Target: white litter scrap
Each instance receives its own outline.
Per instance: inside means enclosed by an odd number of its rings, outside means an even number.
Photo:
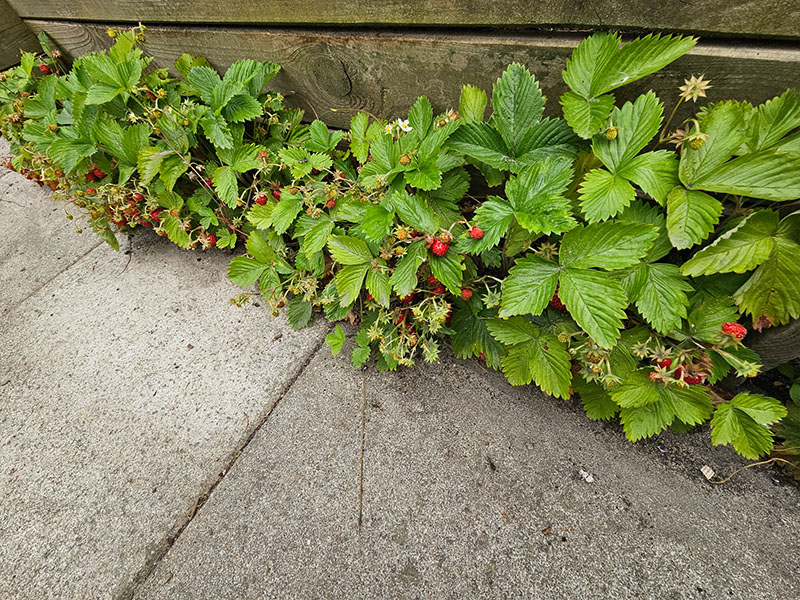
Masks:
[[[595,480],[593,476],[593,475],[582,469],[579,469],[579,474],[584,481],[588,483],[593,483]]]
[[[711,480],[715,475],[715,471],[709,466],[708,465],[704,465],[700,470],[707,480]]]

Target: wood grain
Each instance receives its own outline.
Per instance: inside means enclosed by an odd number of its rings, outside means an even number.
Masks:
[[[318,30],[154,26],[148,29],[146,49],[160,66],[171,66],[183,52],[206,56],[218,69],[224,69],[237,59],[248,58],[276,61],[284,67],[274,82],[274,88],[286,94],[296,92],[289,100],[311,113],[309,105],[332,127],[347,127],[353,112],[332,113],[331,108],[364,109],[386,118],[404,116],[419,94],[427,95],[438,111],[457,106],[461,85],[470,83],[491,91],[491,85],[511,61],[518,61],[532,69],[549,99],[547,113],[553,116],[559,112],[558,97],[565,90],[561,75],[567,58],[583,36],[577,34],[494,35],[471,33],[458,34],[324,31]],[[618,99],[630,98],[652,88],[670,109],[677,96],[677,88],[688,75],[704,73],[713,83],[710,100],[732,98],[760,102],[781,93],[786,87],[800,87],[800,50],[763,47],[756,45],[705,42],[663,71],[619,90]],[[67,52],[75,56],[110,46],[103,25],[42,21],[26,21],[34,31],[44,30]]]
[[[486,27],[504,27],[617,28],[625,30],[664,30],[741,36],[800,38],[800,3],[795,0],[682,0],[667,2],[651,0],[496,0],[489,2],[478,0],[359,0],[344,2],[325,0],[183,0],[9,0],[23,18],[156,23],[272,25],[279,24],[309,25],[314,24],[407,26]]]
[[[18,63],[20,58],[20,50],[34,51],[38,49],[38,42],[28,28],[16,14],[6,0],[0,0],[0,69],[5,69]]]

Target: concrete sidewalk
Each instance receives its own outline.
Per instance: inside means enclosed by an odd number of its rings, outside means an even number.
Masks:
[[[0,598],[789,598],[800,597],[800,493],[774,470],[749,469],[721,487],[706,483],[698,469],[706,463],[725,475],[746,463],[727,448],[711,448],[706,430],[682,436],[667,435],[636,445],[626,443],[618,425],[588,422],[577,403],[550,399],[532,388],[511,388],[498,373],[446,356],[441,363],[390,374],[352,369],[345,354],[333,358],[322,342],[330,327],[320,319],[299,333],[261,307],[233,308],[227,300],[238,292],[224,277],[228,259],[221,252],[185,253],[146,231],[121,241],[122,252],[114,252],[88,234],[80,236],[36,184],[0,170],[0,454]],[[580,469],[594,475],[591,484],[579,476]]]

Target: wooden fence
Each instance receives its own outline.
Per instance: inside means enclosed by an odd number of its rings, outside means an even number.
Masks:
[[[457,105],[461,85],[471,83],[488,89],[509,62],[520,61],[534,71],[550,101],[549,111],[557,112],[557,98],[564,89],[561,73],[568,55],[589,30],[601,28],[633,33],[652,30],[701,34],[704,38],[693,51],[663,71],[623,89],[621,99],[651,88],[669,103],[683,77],[704,73],[713,82],[712,98],[734,98],[761,101],[800,84],[800,6],[799,0],[700,0],[693,2],[658,2],[654,0],[496,0],[492,3],[475,0],[398,0],[339,2],[303,0],[169,0],[8,0],[32,32],[46,31],[67,54],[77,55],[109,46],[106,27],[124,27],[141,22],[148,25],[147,48],[160,66],[170,66],[183,51],[205,56],[221,70],[237,59],[246,57],[277,62],[284,67],[274,86],[291,97],[291,102],[335,126],[346,126],[352,113],[331,113],[330,108],[364,109],[385,117],[403,116],[419,94],[428,95],[437,110]]]

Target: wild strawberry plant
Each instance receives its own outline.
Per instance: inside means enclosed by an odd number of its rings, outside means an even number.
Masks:
[[[141,48],[144,27],[117,34],[111,50],[79,57],[68,72],[44,39],[44,55],[23,54],[21,65],[0,76],[0,128],[12,145],[11,167],[53,188],[55,197],[87,213],[95,231],[116,246],[115,230],[149,226],[183,248],[236,248],[243,243],[247,253],[231,258],[229,278],[249,290],[233,299],[239,305],[260,294],[276,313],[286,305],[291,326],[304,327],[318,310],[330,320],[359,323],[351,362],[358,367],[373,357],[380,370],[437,360],[445,345],[459,358],[477,357],[490,368],[501,370],[512,385],[536,384],[548,394],[565,399],[577,392],[590,419],[618,419],[632,442],[671,429],[682,432],[710,420],[713,444],[730,444],[745,457],[756,458],[773,449],[773,426],[787,414],[782,402],[756,393],[730,394],[716,385],[730,373],[750,378],[759,372],[760,358],[743,344],[749,326],[758,330],[800,318],[800,212],[792,212],[800,193],[800,94],[791,90],[759,106],[729,100],[707,104],[683,124],[671,123],[681,103],[705,98],[710,83],[701,78],[687,79],[667,120],[661,100],[651,91],[619,106],[613,90],[656,72],[693,47],[694,38],[650,35],[622,45],[617,35],[598,33],[581,42],[564,70],[563,119],[544,117],[545,99],[534,76],[524,66],[512,63],[492,87],[490,115],[486,91],[466,85],[458,109],[436,115],[428,99],[421,96],[404,119],[386,120],[361,112],[353,116],[349,131],[332,131],[319,119],[305,125],[301,110],[286,108],[282,95],[264,89],[280,67],[251,60],[238,61],[220,75],[204,59],[183,55],[172,72],[154,67]],[[339,325],[327,338],[335,354],[346,344]]]

